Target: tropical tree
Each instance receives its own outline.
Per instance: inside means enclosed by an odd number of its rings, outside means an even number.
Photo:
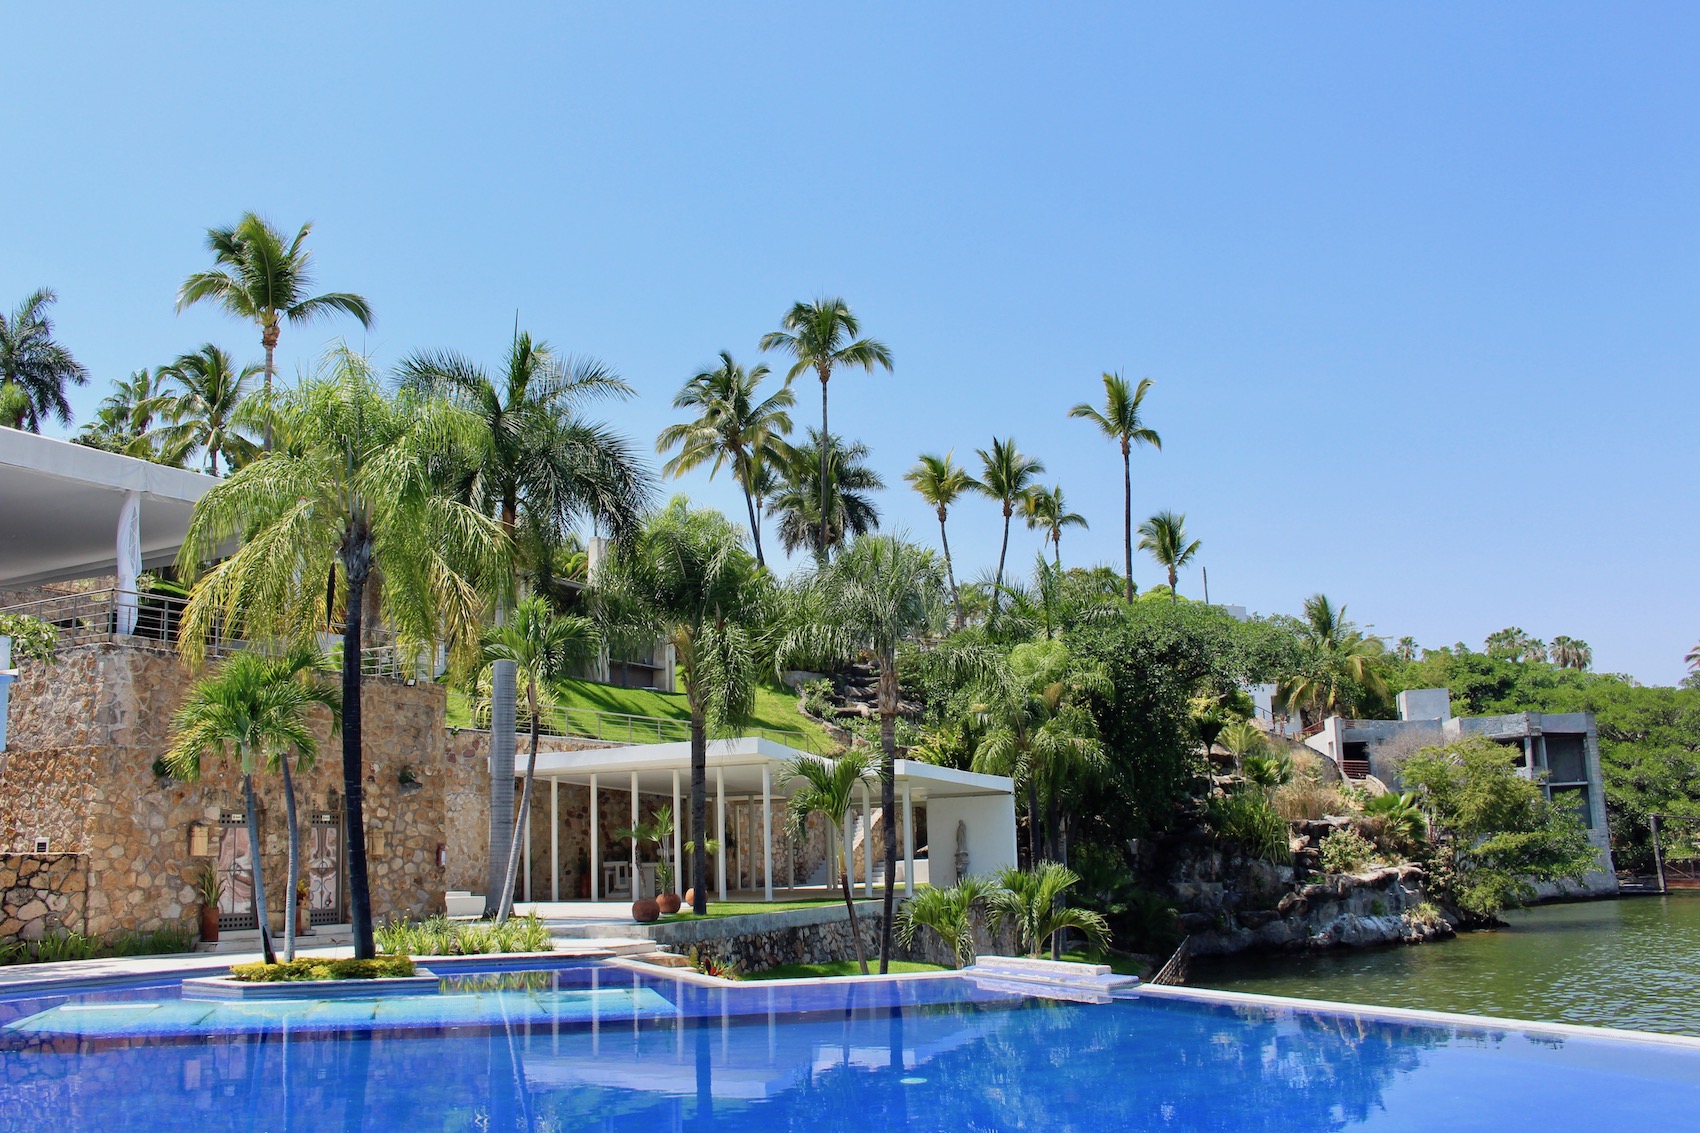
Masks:
[[[1166,569],[1172,601],[1178,600],[1177,584],[1179,570],[1190,563],[1201,549],[1200,540],[1188,540],[1184,525],[1185,515],[1164,511],[1154,515],[1138,528],[1140,536],[1138,548],[1149,553],[1158,564]]]
[[[1316,720],[1352,709],[1363,696],[1386,697],[1387,687],[1382,669],[1385,646],[1380,638],[1364,634],[1346,615],[1346,605],[1335,606],[1327,596],[1317,593],[1304,602],[1305,617],[1296,627],[1302,657],[1294,671],[1277,684],[1276,697],[1303,720]]]
[[[600,636],[589,618],[556,614],[542,595],[520,600],[507,621],[486,631],[483,652],[486,661],[511,663],[525,698],[530,744],[524,788],[504,862],[503,880],[495,916],[498,923],[505,922],[511,912],[524,832],[527,828],[539,749],[542,712],[555,704],[554,683],[570,674],[573,663],[594,656],[600,644]]]
[[[228,470],[235,470],[252,459],[260,450],[242,431],[249,419],[246,400],[254,377],[262,370],[256,363],[237,369],[229,354],[209,342],[195,352],[183,354],[160,371],[159,378],[175,383],[176,388],[164,394],[159,412],[170,422],[156,431],[162,453],[174,463],[185,463],[190,452],[201,451],[209,475],[218,476],[221,455]]]
[[[810,429],[808,443],[795,446],[783,470],[785,479],[772,500],[772,511],[779,518],[778,532],[781,544],[789,554],[807,546],[816,552],[818,560],[850,538],[862,536],[878,528],[880,515],[870,493],[884,488],[884,481],[868,465],[869,447],[860,442],[847,444],[835,438],[822,445],[819,434]],[[821,453],[825,452],[828,478],[826,522],[822,524],[818,483]]]
[[[294,753],[296,770],[308,771],[316,764],[317,748],[305,749],[279,746],[273,749],[267,770],[275,766],[280,771],[284,793],[288,846],[287,873],[288,914],[285,918],[285,960],[294,960],[296,945],[296,920],[294,909],[301,877],[300,826],[290,753]],[[316,644],[290,648],[272,659],[276,679],[296,681],[304,687],[309,701],[323,706],[329,711],[332,729],[341,725],[341,699],[337,690],[320,678],[334,667]]]
[[[216,303],[232,316],[258,325],[265,354],[262,404],[266,409],[265,446],[269,452],[273,441],[270,414],[274,401],[275,352],[283,322],[302,324],[336,313],[348,314],[369,329],[373,315],[368,300],[356,294],[336,291],[312,296],[311,253],[304,247],[313,223],[305,223],[286,244],[284,234],[253,212],[248,212],[232,227],[207,229],[205,246],[213,254],[214,269],[189,275],[178,292],[178,312],[204,300]]]
[[[265,963],[277,962],[269,925],[253,777],[262,771],[273,754],[291,748],[309,762],[317,751],[317,742],[306,716],[315,703],[335,708],[334,694],[296,679],[298,670],[290,658],[278,659],[251,652],[238,652],[220,666],[218,671],[196,682],[173,718],[174,739],[163,760],[174,776],[188,781],[199,778],[203,759],[209,756],[233,758],[241,775],[252,872],[253,898]],[[293,908],[285,921],[293,923]]]
[[[668,426],[657,438],[657,452],[681,450],[663,466],[663,473],[675,477],[709,463],[711,479],[728,463],[744,495],[758,567],[765,565],[761,539],[761,525],[755,502],[756,467],[787,462],[791,451],[784,439],[793,427],[788,411],[795,403],[789,380],[766,399],[759,399],[759,387],[770,371],[764,364],[745,370],[727,351],[721,351],[719,366],[699,372],[674,396],[673,408],[697,411],[694,419]]]
[[[898,647],[940,621],[944,581],[932,552],[893,536],[868,536],[856,540],[836,561],[820,569],[803,584],[818,589],[819,598],[801,624],[792,626],[776,652],[781,658],[796,654],[847,661],[866,653],[877,671],[877,693],[882,757],[879,769],[885,857],[885,903],[880,942],[880,970],[883,975],[889,965],[896,869],[895,727],[900,711],[900,690],[896,658]]]
[[[979,492],[1000,502],[1002,510],[1003,528],[999,559],[993,586],[991,616],[995,620],[999,607],[999,593],[1003,584],[1010,524],[1016,506],[1033,486],[1034,478],[1044,471],[1043,462],[1026,456],[1019,451],[1013,438],[999,439],[994,436],[990,450],[977,449],[984,470],[978,481]]]
[[[1546,643],[1518,627],[1508,627],[1489,634],[1483,643],[1488,657],[1515,662],[1544,661],[1548,658]]]
[[[828,456],[835,443],[828,424],[828,384],[833,371],[841,367],[858,367],[871,373],[877,365],[890,372],[893,367],[891,354],[884,342],[860,336],[860,323],[842,298],[824,296],[811,302],[796,302],[782,320],[780,329],[763,336],[759,349],[787,353],[795,360],[787,375],[787,385],[799,375],[812,369],[821,382],[822,414],[817,451],[819,516],[832,515],[829,499],[830,486],[834,470]],[[820,540],[816,547],[817,556],[824,558],[832,547],[826,540],[831,525],[824,525],[816,533]]]
[[[1078,930],[1099,946],[1107,945],[1110,939],[1109,926],[1100,912],[1066,907],[1063,903],[1067,891],[1079,882],[1079,876],[1062,863],[1038,862],[1030,871],[1006,866],[998,875],[998,887],[991,892],[988,901],[994,916],[1014,926],[1018,948],[1031,957],[1040,957],[1060,931]]]
[[[1591,648],[1585,641],[1560,634],[1553,639],[1550,649],[1550,660],[1559,667],[1581,671],[1589,668],[1592,660]]]
[[[403,360],[399,372],[399,387],[412,397],[445,399],[472,422],[470,442],[459,451],[459,459],[442,461],[438,475],[449,495],[497,522],[515,570],[493,581],[496,622],[501,625],[520,584],[516,569],[528,561],[537,579],[545,583],[575,521],[588,517],[620,539],[631,539],[650,500],[649,478],[628,441],[585,414],[587,404],[630,397],[633,390],[606,365],[594,359],[563,357],[516,327],[499,373],[494,374],[456,351],[418,352]],[[499,659],[491,666],[491,802],[487,840],[486,915],[496,915],[512,882],[504,886],[504,869],[514,837],[514,728],[510,712],[517,699],[515,666]]]
[[[1093,421],[1104,435],[1119,444],[1124,466],[1124,532],[1125,600],[1132,603],[1135,592],[1132,573],[1133,539],[1130,454],[1134,446],[1146,444],[1161,451],[1161,440],[1156,431],[1145,425],[1141,416],[1142,401],[1153,384],[1150,378],[1142,379],[1133,390],[1119,374],[1105,373],[1101,377],[1105,388],[1105,402],[1102,410],[1086,403],[1076,404],[1068,416]]]
[[[690,713],[692,864],[693,910],[700,916],[707,912],[706,751],[709,728],[728,729],[743,723],[753,709],[757,660],[753,626],[759,621],[765,600],[763,575],[743,546],[740,533],[720,512],[691,509],[685,497],[677,497],[627,546],[617,545],[593,583],[594,606],[601,626],[631,634],[650,633],[664,638],[674,647]]]
[[[857,792],[871,783],[878,773],[869,756],[863,751],[850,749],[831,759],[810,755],[799,755],[786,765],[779,775],[780,783],[788,787],[797,784],[788,802],[788,827],[793,842],[805,838],[809,817],[819,815],[833,831],[842,830],[847,816],[854,805]],[[855,901],[848,870],[850,848],[845,838],[835,838],[839,882],[848,912],[851,939],[862,974],[870,973],[860,934]],[[888,893],[893,878],[888,874]]]
[[[1401,662],[1411,662],[1417,659],[1419,651],[1419,647],[1415,638],[1410,636],[1404,636],[1399,639],[1391,653]]]
[[[919,929],[924,927],[933,931],[952,952],[956,967],[963,968],[972,964],[976,957],[973,939],[974,918],[976,914],[986,915],[989,901],[996,890],[994,884],[982,878],[969,877],[946,889],[922,884],[897,915],[897,937],[904,948],[912,948]]]
[[[1022,511],[1029,529],[1043,531],[1045,540],[1051,543],[1054,549],[1054,565],[1060,570],[1060,541],[1063,529],[1072,526],[1086,530],[1089,526],[1084,516],[1068,510],[1062,487],[1058,485],[1050,489],[1033,487],[1022,500]]]
[[[161,463],[179,463],[166,460],[159,451],[153,431],[154,422],[166,405],[163,374],[144,369],[133,371],[128,379],[115,381],[110,394],[100,402],[93,420],[86,423],[74,440],[78,444]]]
[[[963,495],[977,487],[977,482],[966,471],[952,462],[953,452],[948,452],[942,457],[932,454],[921,454],[916,464],[903,477],[923,499],[934,508],[939,523],[945,570],[952,597],[956,627],[961,629],[965,621],[961,598],[954,573],[948,541],[946,522],[949,508]]]
[[[240,548],[205,571],[192,590],[179,636],[191,660],[201,655],[211,634],[310,641],[339,593],[342,598],[342,772],[348,834],[348,879],[356,956],[374,956],[363,803],[361,681],[369,582],[377,571],[385,579],[377,598],[382,621],[403,643],[447,642],[459,652],[476,645],[484,603],[480,587],[511,568],[500,526],[475,509],[440,492],[433,472],[442,455],[474,444],[477,436],[466,416],[445,402],[387,395],[367,359],[342,346],[331,351],[316,376],[283,397],[278,410],[286,445],[265,459],[254,461],[214,486],[196,505],[178,561],[179,576],[190,580],[234,541]]]
[[[1241,720],[1228,724],[1219,735],[1222,743],[1235,757],[1237,766],[1243,766],[1246,757],[1260,754],[1268,747],[1268,740],[1264,732],[1249,720]]]
[[[42,288],[31,293],[8,314],[0,312],[0,424],[38,434],[43,417],[56,418],[61,425],[70,423],[71,411],[64,387],[86,385],[89,372],[55,339],[47,308],[58,298],[53,290]]]

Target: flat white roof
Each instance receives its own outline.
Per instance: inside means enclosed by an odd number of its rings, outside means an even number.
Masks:
[[[561,752],[540,752],[536,777],[587,786],[595,774],[599,789],[629,792],[635,773],[639,793],[671,797],[675,773],[679,773],[682,789],[689,792],[690,743],[680,742]],[[780,769],[797,757],[809,754],[762,737],[709,741],[706,760],[710,795],[716,790],[717,776],[723,778],[728,795],[760,796],[765,767],[773,796],[784,797],[789,793],[780,783]],[[901,758],[895,762],[895,777],[900,788],[907,783],[914,799],[1002,795],[1013,795],[1013,781],[1008,777],[962,771]],[[518,775],[524,775],[527,756],[522,744],[516,759]]]
[[[213,477],[0,426],[0,588],[13,588],[113,573],[116,568],[116,537],[119,513],[127,492],[141,496],[140,535],[143,567],[159,567],[173,562],[184,539],[195,502],[218,481]]]

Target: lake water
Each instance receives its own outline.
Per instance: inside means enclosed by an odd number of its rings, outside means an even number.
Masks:
[[[1201,987],[1367,1004],[1450,1011],[1504,1017],[1700,1035],[1700,893],[1686,892],[1663,897],[1641,897],[1545,906],[1507,913],[1508,929],[1462,935],[1452,941],[1372,950],[1196,960],[1188,983]]]

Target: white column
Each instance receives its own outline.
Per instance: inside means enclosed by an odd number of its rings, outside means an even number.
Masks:
[[[524,816],[525,823],[523,851],[524,863],[524,872],[523,891],[524,899],[530,903],[533,899],[532,876],[532,826],[531,815],[528,811]]]
[[[726,833],[726,806],[723,768],[716,767],[716,838],[721,848],[716,857],[718,898],[723,902],[727,900],[725,839]]]
[[[905,895],[912,898],[915,888],[915,865],[913,839],[914,835],[912,797],[912,785],[906,781],[903,788],[902,804],[905,880]]]
[[[873,894],[872,880],[873,872],[873,846],[871,838],[872,832],[870,795],[866,783],[861,786],[862,804],[861,816],[864,859],[864,896],[871,898]]]
[[[600,874],[601,865],[600,856],[598,787],[598,776],[592,772],[589,785],[590,842],[590,899],[594,902],[599,900],[601,879]]]
[[[558,790],[559,782],[557,777],[551,777],[550,804],[550,850],[551,866],[550,901],[559,902],[560,865],[559,856],[559,818],[558,811],[559,797]]]
[[[682,849],[682,838],[683,816],[680,810],[680,790],[681,786],[679,770],[674,769],[672,773],[672,789],[673,825],[672,863],[675,873],[675,889],[679,888],[682,879],[679,875],[683,868]]]
[[[632,882],[631,894],[634,902],[642,896],[639,855],[639,843],[635,836],[631,841],[631,860]],[[631,799],[630,804],[630,827],[635,830],[639,823],[638,773],[634,770],[630,776]]]
[[[764,847],[763,870],[765,900],[769,902],[773,901],[772,862],[773,842],[772,838],[771,773],[769,765],[764,763],[762,771],[762,812],[764,836]]]
[[[843,896],[847,898],[853,898],[855,894],[854,871],[853,861],[855,812],[853,806],[846,811],[842,832],[843,840],[841,851],[845,859],[843,877],[845,884]]]
[[[142,567],[139,522],[140,495],[132,490],[125,493],[118,520],[116,535],[116,633],[124,635],[133,634],[136,626],[138,604],[137,591],[139,575]]]

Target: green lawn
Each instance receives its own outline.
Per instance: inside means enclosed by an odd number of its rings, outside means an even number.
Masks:
[[[707,915],[699,918],[686,907],[676,914],[660,918],[661,923],[730,917],[813,908],[824,905],[842,906],[840,897],[808,899],[788,902],[709,902]]]
[[[567,709],[581,709],[688,722],[689,710],[684,695],[624,688],[585,680],[561,681],[557,689],[558,704]],[[822,726],[797,712],[797,694],[779,685],[761,685],[756,689],[755,708],[748,725],[753,728],[787,732],[803,732],[819,746],[828,743]],[[466,697],[460,691],[451,689],[448,694],[447,723],[450,727],[472,727],[472,720]],[[643,740],[640,724],[633,738]],[[618,723],[606,722],[618,733]],[[682,728],[677,738],[687,738]],[[608,738],[620,738],[611,732]]]
[[[855,959],[814,964],[793,964],[781,965],[764,971],[745,974],[742,978],[746,980],[767,980],[801,978],[839,977],[862,974],[860,968]],[[923,962],[891,961],[888,966],[889,973],[935,972],[949,970],[942,966]],[[878,973],[877,957],[869,960],[869,972]]]
[[[1095,949],[1090,951],[1070,951],[1063,954],[1063,960],[1071,962],[1095,964],[1107,964],[1116,975],[1130,975],[1144,979],[1150,970],[1149,966],[1137,960],[1128,957],[1105,953]]]

